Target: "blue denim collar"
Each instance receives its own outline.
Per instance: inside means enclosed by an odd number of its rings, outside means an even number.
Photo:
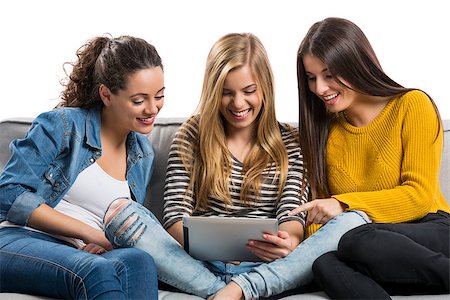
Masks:
[[[101,149],[100,133],[101,123],[101,113],[102,107],[98,106],[88,110],[86,120],[86,143],[91,147],[95,148],[99,150]]]
[[[131,132],[128,136],[127,142],[128,152],[128,157],[129,163],[134,164],[140,159],[144,157],[144,156],[147,157],[150,153],[154,153],[150,151],[146,151],[147,149],[143,149],[139,142],[137,138],[137,134],[135,132]]]
[[[89,146],[99,150],[101,150],[100,132],[101,124],[101,115],[102,107],[98,106],[89,110],[88,109],[86,120],[86,142]],[[143,149],[138,141],[136,132],[130,132],[127,138],[127,143],[128,159],[134,164],[140,159],[149,155],[153,153],[150,149]]]

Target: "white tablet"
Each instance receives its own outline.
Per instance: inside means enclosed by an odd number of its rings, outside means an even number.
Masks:
[[[205,261],[211,261],[215,260],[222,261],[263,261],[246,248],[246,243],[250,240],[263,240],[262,235],[264,233],[277,234],[278,230],[278,220],[274,219],[226,217],[215,217],[187,216],[183,219],[184,249],[194,258]]]

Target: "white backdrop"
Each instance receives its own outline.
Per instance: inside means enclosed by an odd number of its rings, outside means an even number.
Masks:
[[[62,63],[75,60],[75,51],[87,40],[94,36],[109,33],[115,36],[126,34],[144,38],[158,49],[165,67],[166,103],[160,115],[170,117],[188,117],[196,108],[200,94],[206,57],[212,44],[222,35],[231,32],[252,32],[260,38],[268,51],[275,75],[277,116],[280,121],[297,121],[296,52],[300,42],[308,29],[315,22],[329,16],[348,18],[359,25],[369,38],[385,71],[395,80],[404,86],[421,88],[433,97],[444,119],[450,119],[450,101],[446,87],[449,79],[450,61],[449,54],[450,20],[445,0],[381,0],[377,1],[339,0],[302,1],[298,0],[225,0],[221,1],[181,0],[138,1],[96,0],[59,1],[49,0],[5,0],[0,3],[0,84],[1,88],[0,119],[15,117],[35,117],[38,113],[55,107],[61,88],[59,82],[64,76]]]

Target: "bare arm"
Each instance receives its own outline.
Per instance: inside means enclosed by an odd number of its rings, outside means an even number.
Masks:
[[[171,236],[175,239],[180,243],[182,247],[184,246],[183,229],[182,221],[177,221],[179,222],[175,222],[171,227],[170,226],[167,230]]]
[[[49,233],[75,238],[82,240],[87,244],[95,243],[107,250],[112,250],[111,243],[107,240],[103,231],[94,228],[78,220],[57,211],[46,204],[42,204],[38,208],[34,210],[29,219],[28,224],[29,226]]]
[[[279,231],[283,231],[287,232],[290,238],[291,243],[290,250],[293,251],[303,239],[304,235],[304,232],[302,224],[297,221],[289,221],[283,223],[279,225]]]

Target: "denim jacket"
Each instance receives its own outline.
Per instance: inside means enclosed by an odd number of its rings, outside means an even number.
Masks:
[[[72,185],[80,172],[92,164],[100,157],[102,152],[100,138],[101,108],[89,109],[67,108],[58,108],[40,115],[34,120],[25,138],[14,140],[10,145],[11,157],[0,176],[0,222],[7,220],[19,225],[27,225],[31,213],[44,202],[54,208]],[[131,131],[127,138],[127,165],[126,176],[133,199],[142,204],[145,198],[146,191],[153,169],[154,151],[146,136]]]

